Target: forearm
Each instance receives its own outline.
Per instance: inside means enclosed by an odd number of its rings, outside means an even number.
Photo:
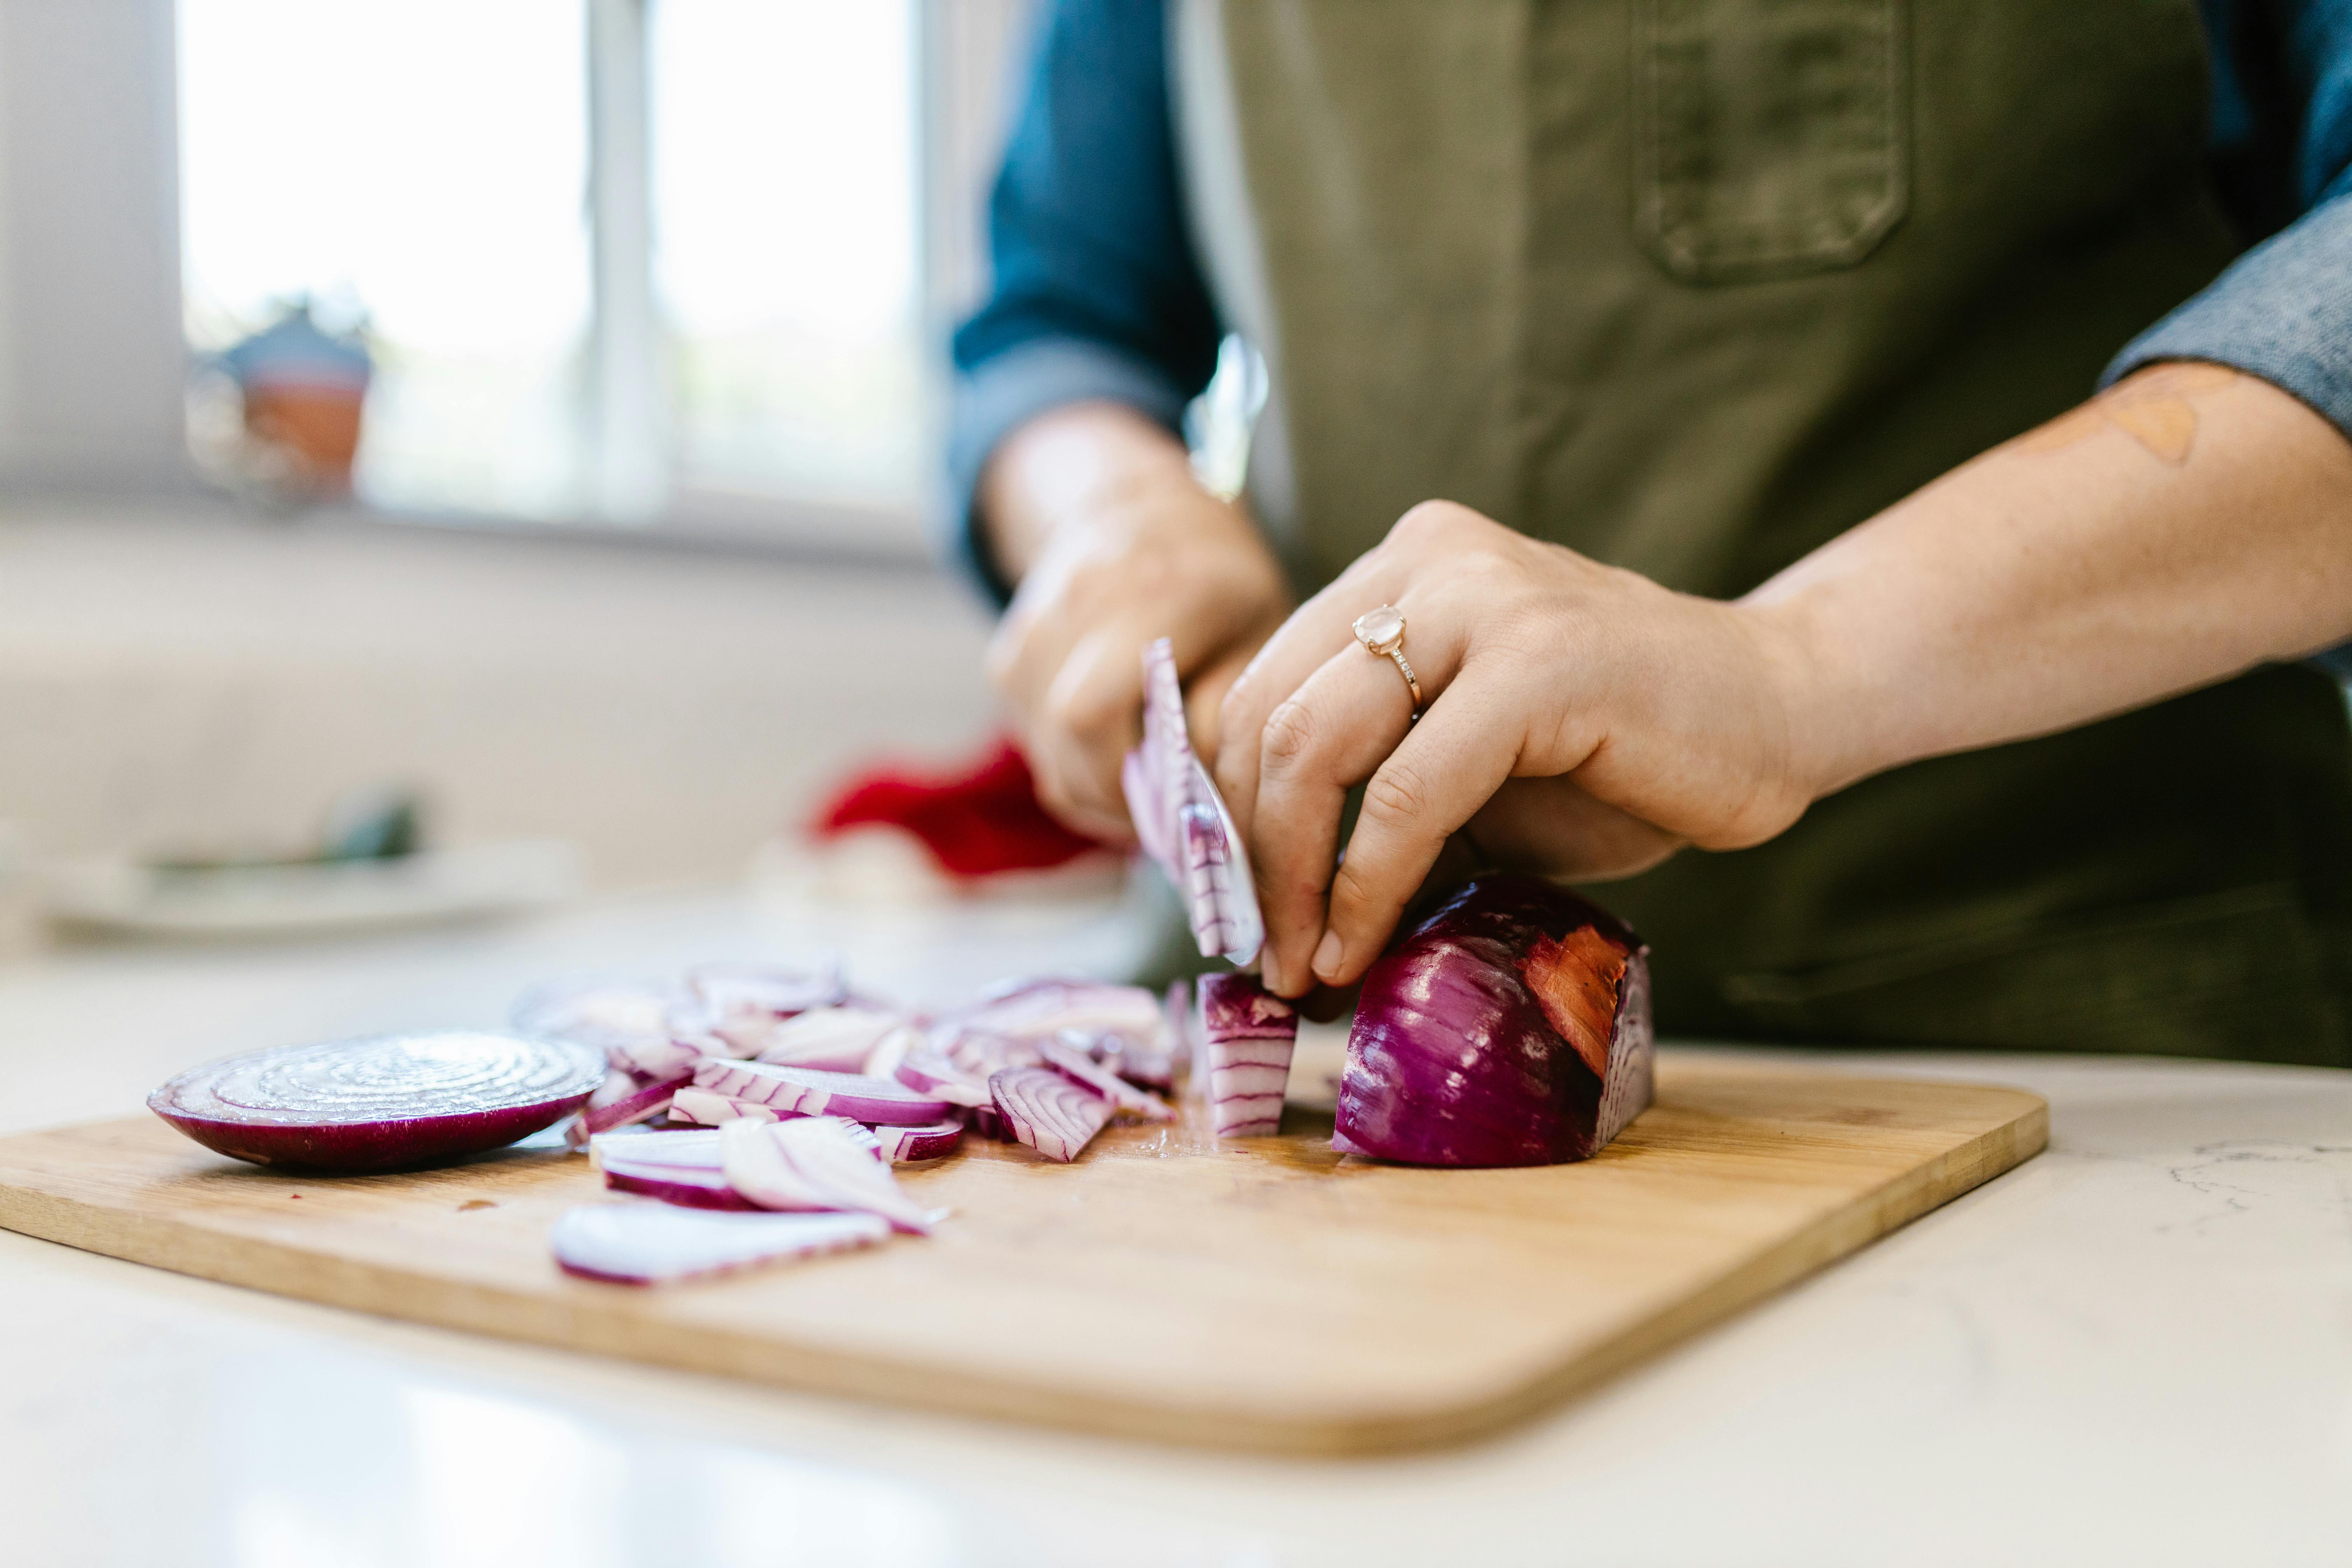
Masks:
[[[1185,447],[1165,428],[1130,409],[1108,403],[1085,403],[1054,410],[1024,424],[1003,440],[982,470],[977,491],[981,524],[996,564],[1009,583],[1017,585],[1038,562],[1057,532],[1072,529],[1113,527],[1152,510],[1146,504],[1156,496],[1198,491]]]
[[[2177,364],[2144,371],[2074,413],[1969,463],[1791,566],[1743,601],[1780,633],[1793,741],[1818,794],[1911,760],[2055,731],[2228,677],[2262,662],[2294,658],[2352,637],[2352,442],[2301,404],[2261,380],[2205,365]]]

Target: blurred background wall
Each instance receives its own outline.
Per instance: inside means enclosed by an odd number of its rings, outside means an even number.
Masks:
[[[983,280],[979,216],[1027,8],[1009,0],[0,0],[0,821],[50,858],[287,838],[347,788],[387,782],[422,786],[448,842],[546,834],[577,842],[599,887],[726,879],[848,767],[877,756],[954,759],[994,726],[980,664],[986,618],[927,562],[944,331]],[[369,366],[354,454],[304,469],[255,435],[261,377],[289,363],[299,397],[326,344],[353,348]]]

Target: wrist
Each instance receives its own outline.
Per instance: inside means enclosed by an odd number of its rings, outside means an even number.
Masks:
[[[1757,648],[1761,671],[1782,726],[1783,770],[1788,788],[1808,805],[1888,765],[1872,759],[1865,720],[1869,705],[1851,663],[1852,639],[1842,639],[1804,595],[1741,601],[1733,605]]]

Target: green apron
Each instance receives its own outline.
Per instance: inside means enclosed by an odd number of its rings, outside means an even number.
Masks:
[[[1178,0],[1171,37],[1189,182],[1221,303],[1264,353],[1275,392],[1252,468],[1253,498],[1309,588],[1330,579],[1418,500],[1440,496],[1686,592],[1732,597],[1949,468],[2081,401],[2117,347],[2211,279],[2233,251],[2203,177],[2206,58],[2191,0]],[[1690,853],[1598,893],[1652,942],[1661,1027],[1686,1036],[2150,1052],[2347,1064],[2352,933],[2352,743],[2333,683],[2300,668],[2276,668],[2070,733],[1907,766],[1824,799],[1779,840],[1741,853]]]

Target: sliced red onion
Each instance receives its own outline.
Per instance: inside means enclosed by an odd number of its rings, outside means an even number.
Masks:
[[[990,1103],[984,1079],[976,1079],[929,1045],[911,1046],[895,1070],[896,1080],[961,1108]]]
[[[1039,1047],[1045,1065],[1109,1102],[1116,1111],[1129,1113],[1147,1121],[1171,1121],[1175,1114],[1171,1107],[1157,1096],[1131,1085],[1091,1058],[1080,1037],[1074,1031],[1065,1038],[1043,1043]]]
[[[1045,1068],[1010,1068],[992,1077],[990,1085],[996,1109],[1017,1141],[1050,1159],[1066,1163],[1075,1159],[1109,1120],[1112,1107],[1102,1096],[1080,1086],[1060,1073]]]
[[[814,1009],[772,1025],[755,1059],[775,1065],[799,1066],[845,1073],[859,1073],[877,1046],[902,1026],[902,1020],[894,1013],[848,1006]]]
[[[612,1073],[590,1099],[580,1120],[586,1133],[592,1135],[646,1121],[667,1110],[677,1091],[690,1082],[690,1075],[682,1074],[668,1079],[642,1085],[627,1073]]]
[[[1041,978],[1000,983],[983,993],[975,1004],[945,1016],[940,1023],[955,1030],[1024,1041],[1049,1038],[1067,1029],[1123,1033],[1144,1038],[1155,1034],[1162,1023],[1160,999],[1144,987],[1077,980]]]
[[[746,1015],[784,1018],[816,1008],[836,1005],[845,999],[846,991],[837,966],[814,973],[753,965],[715,963],[699,966],[688,973],[688,985],[712,1018],[721,1020]]]
[[[654,1284],[722,1273],[755,1265],[870,1245],[887,1237],[887,1223],[870,1214],[718,1214],[654,1203],[587,1205],[566,1211],[553,1226],[551,1238],[557,1262],[568,1274],[618,1283]]]
[[[1235,973],[1203,976],[1200,983],[1203,1056],[1213,1128],[1218,1136],[1261,1136],[1277,1133],[1298,1020],[1291,1005],[1265,992],[1254,976]]]
[[[608,1154],[600,1163],[606,1184],[611,1189],[647,1196],[681,1206],[727,1210],[753,1210],[761,1207],[734,1190],[722,1170],[655,1162],[639,1162]]]
[[[696,1073],[695,1085],[738,1100],[805,1116],[831,1114],[875,1124],[919,1125],[939,1121],[949,1113],[950,1102],[891,1079],[753,1062],[707,1060]]]
[[[956,1152],[965,1129],[961,1121],[950,1120],[919,1127],[883,1127],[873,1130],[878,1142],[878,1152],[892,1164],[914,1163],[941,1158]]]
[[[677,1089],[668,1113],[672,1120],[688,1121],[698,1127],[713,1129],[729,1121],[742,1119],[771,1122],[784,1114],[769,1106],[746,1102],[708,1089],[689,1085]]]
[[[605,1071],[591,1048],[553,1040],[468,1030],[369,1037],[272,1048],[209,1063],[172,1079],[149,1096],[149,1107],[184,1134],[217,1152],[254,1163],[333,1172],[363,1172],[421,1164],[500,1147],[552,1124],[583,1104]]]
[[[1528,877],[1494,876],[1473,881],[1373,963],[1361,991],[1339,1094],[1335,1148],[1402,1163],[1443,1166],[1512,1166],[1563,1163],[1595,1154],[1651,1101],[1654,1047],[1645,947],[1623,923],[1562,888]]]
[[[608,1157],[640,1164],[660,1163],[713,1170],[720,1169],[716,1129],[650,1130],[626,1129],[609,1133],[599,1133],[589,1140],[588,1151],[592,1166],[599,1166]]]
[[[738,1193],[762,1207],[782,1210],[829,1209],[859,1211],[879,1215],[897,1229],[927,1235],[933,1219],[900,1189],[887,1164],[875,1157],[876,1151],[830,1117],[807,1117],[764,1124],[736,1121],[720,1129],[720,1148],[726,1178]]]
[[[1139,842],[1148,857],[1160,865],[1186,904],[1190,922],[1202,957],[1222,953],[1235,964],[1252,963],[1263,943],[1264,925],[1244,842],[1223,801],[1191,746],[1171,641],[1163,637],[1143,652],[1145,691],[1142,742],[1125,760],[1120,778]]]
[[[972,1135],[992,1142],[1012,1142],[1018,1141],[1014,1131],[991,1099],[988,1104],[961,1108],[959,1113],[963,1124]]]
[[[603,1049],[616,1041],[659,1040],[668,1037],[670,1011],[678,995],[670,988],[648,981],[591,976],[563,979],[533,988],[516,1002],[509,1019],[516,1032],[535,1037],[562,1039]]]

